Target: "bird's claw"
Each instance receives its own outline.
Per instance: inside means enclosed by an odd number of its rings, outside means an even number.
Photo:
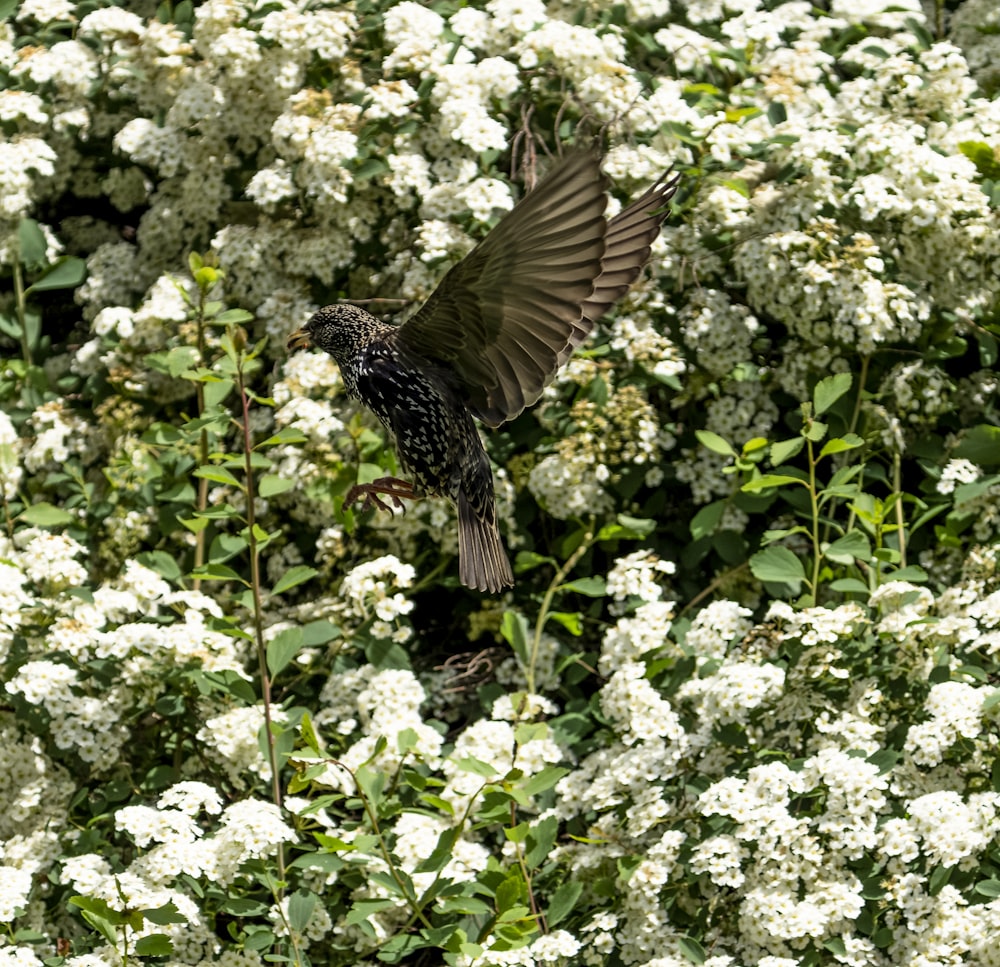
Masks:
[[[357,484],[351,487],[345,497],[345,505],[353,503],[360,497],[365,497],[360,511],[363,513],[375,507],[386,512],[392,512],[393,508],[405,511],[404,499],[417,499],[411,482],[392,477],[382,477],[365,484]],[[384,500],[383,495],[392,501],[392,506]]]

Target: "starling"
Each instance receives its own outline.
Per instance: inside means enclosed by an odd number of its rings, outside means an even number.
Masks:
[[[413,483],[388,476],[351,488],[346,501],[365,495],[365,505],[390,509],[383,496],[402,508],[402,500],[428,495],[449,497],[458,507],[460,580],[469,587],[494,593],[513,585],[513,574],[498,531],[491,466],[472,417],[493,428],[513,418],[533,403],[599,319],[626,292],[642,270],[666,214],[665,207],[679,180],[660,181],[611,220],[605,218],[608,184],[593,150],[570,151],[445,277],[423,305],[401,326],[385,324],[361,307],[346,302],[322,308],[287,341],[289,349],[316,346],[335,357],[348,394],[370,408],[393,437],[401,464]]]

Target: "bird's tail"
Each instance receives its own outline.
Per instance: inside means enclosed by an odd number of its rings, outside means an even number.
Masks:
[[[480,519],[475,513],[464,492],[460,491],[458,497],[459,575],[463,584],[468,587],[496,593],[514,585],[513,574],[501,540],[494,513],[491,520]]]

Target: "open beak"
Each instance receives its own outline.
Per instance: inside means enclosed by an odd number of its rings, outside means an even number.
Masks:
[[[293,333],[289,338],[286,345],[289,350],[294,350],[308,348],[312,346],[311,336],[307,329],[301,328]]]

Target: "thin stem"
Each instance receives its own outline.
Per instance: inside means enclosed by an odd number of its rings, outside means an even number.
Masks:
[[[900,556],[899,567],[903,568],[907,567],[905,522],[901,486],[901,455],[897,449],[893,455],[893,484],[895,503],[894,511],[896,519],[898,540],[898,548]]]
[[[594,518],[592,518],[580,546],[570,556],[555,574],[544,595],[536,623],[526,675],[527,690],[531,694],[536,694],[535,671],[540,645],[542,633],[555,592],[576,564],[591,546],[594,540]]]
[[[256,533],[255,508],[255,493],[252,460],[252,442],[250,434],[249,398],[245,388],[242,364],[236,366],[238,386],[242,408],[242,427],[246,482],[246,511],[247,537],[250,556],[251,585],[253,604],[254,634],[258,658],[269,762],[271,770],[272,796],[276,807],[282,809],[282,799],[279,768],[273,725],[271,706],[272,700],[270,675],[268,670],[263,630],[263,606],[261,592],[260,554]],[[278,865],[280,880],[285,881],[284,847],[279,843],[278,854]]]
[[[817,605],[820,566],[821,562],[821,551],[819,509],[816,480],[816,462],[812,440],[807,437],[806,439],[809,468],[809,484],[808,488],[811,505],[813,553],[813,571],[811,584],[812,602],[813,606]]]
[[[431,924],[424,913],[417,898],[400,875],[397,866],[393,860],[379,825],[375,811],[372,804],[352,770],[338,762],[352,777],[358,795],[361,800],[379,845],[380,851],[391,875],[414,915],[424,927],[431,928]]]
[[[530,908],[536,923],[541,933],[546,934],[548,930],[544,917],[537,905],[532,886],[532,879],[525,860],[523,850],[519,842],[513,843],[518,862],[527,890]],[[516,806],[513,800],[510,804],[510,815],[511,829],[517,825]]]
[[[199,299],[196,316],[198,361],[200,365],[205,366],[205,306],[206,292],[199,287]],[[207,528],[203,527],[196,532],[194,562],[196,572],[204,565],[206,556]],[[209,461],[209,443],[207,427],[201,427],[198,451],[198,466],[206,466]],[[196,512],[203,512],[207,509],[209,482],[207,478],[198,478],[198,488],[196,502]],[[205,415],[205,393],[204,384],[200,381],[196,383],[197,412],[199,419]],[[194,578],[193,583],[194,590],[200,590],[201,578]]]
[[[31,350],[28,338],[26,319],[26,299],[23,275],[21,263],[15,259],[13,266],[16,310],[19,326],[22,354],[25,363],[30,366],[32,362]]]

